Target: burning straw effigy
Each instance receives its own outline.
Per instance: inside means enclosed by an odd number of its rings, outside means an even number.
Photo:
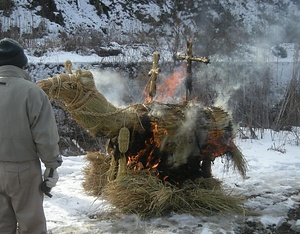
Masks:
[[[145,217],[161,215],[173,211],[181,213],[204,214],[231,212],[242,212],[241,198],[230,194],[223,190],[220,182],[212,176],[211,165],[215,158],[222,157],[226,158],[228,164],[238,171],[244,177],[246,173],[246,163],[242,154],[234,142],[234,136],[233,125],[227,112],[219,107],[206,107],[194,101],[187,101],[176,104],[168,104],[152,101],[120,108],[113,105],[96,89],[92,72],[78,70],[73,74],[71,67],[71,62],[67,60],[65,67],[68,73],[42,80],[38,84],[48,95],[50,99],[56,102],[68,111],[76,122],[93,136],[105,136],[109,139],[105,152],[87,152],[88,166],[84,168],[85,179],[83,186],[87,193],[96,196],[102,196],[121,212],[126,213],[134,213]]]

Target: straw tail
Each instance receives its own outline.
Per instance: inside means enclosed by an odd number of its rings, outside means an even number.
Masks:
[[[231,156],[230,160],[231,160],[233,165],[233,169],[237,170],[243,178],[246,178],[246,173],[248,168],[248,164],[244,156],[238,147],[232,141],[233,146],[231,154]]]

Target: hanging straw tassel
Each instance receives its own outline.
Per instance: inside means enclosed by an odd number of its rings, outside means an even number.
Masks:
[[[128,151],[130,139],[130,132],[128,128],[126,127],[122,127],[119,132],[118,139],[118,145],[121,156],[119,160],[119,168],[117,177],[120,175],[125,173],[126,171],[126,164],[127,162],[125,153]]]

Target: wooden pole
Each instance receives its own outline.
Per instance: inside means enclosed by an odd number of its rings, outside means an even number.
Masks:
[[[149,72],[150,79],[148,92],[149,94],[150,100],[151,102],[156,94],[156,87],[157,77],[158,75],[161,70],[162,69],[158,68],[158,63],[160,56],[161,55],[157,52],[154,52],[153,55],[152,69]]]
[[[187,51],[186,55],[181,55],[177,54],[176,57],[177,59],[181,60],[185,60],[187,64],[187,73],[185,85],[186,85],[186,100],[188,101],[190,98],[191,97],[193,84],[192,83],[192,61],[202,62],[203,63],[207,64],[211,61],[207,58],[203,57],[193,57],[192,48],[192,41],[190,40],[188,41],[187,42]]]

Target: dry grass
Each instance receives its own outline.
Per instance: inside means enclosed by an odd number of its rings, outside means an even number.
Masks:
[[[234,168],[232,169],[238,171],[240,175],[244,178],[246,178],[246,173],[248,169],[248,164],[244,156],[238,147],[232,141],[232,147],[230,153],[229,152],[226,156],[225,154],[226,158],[225,168],[226,168],[228,172],[230,168]]]
[[[124,125],[124,116],[123,109],[116,108],[113,104],[109,103],[103,95],[97,91],[92,73],[89,71],[83,70],[85,71],[77,70],[74,74],[71,70],[72,66],[71,62],[67,59],[65,67],[69,74],[60,74],[60,75],[39,81],[38,84],[50,98],[69,112],[74,120],[82,127],[87,130],[91,136],[104,135],[110,138],[115,137],[114,133],[119,132],[120,128]]]
[[[152,217],[164,215],[172,211],[179,213],[183,213],[208,215],[224,213],[243,213],[243,209],[241,205],[242,199],[239,197],[228,194],[220,188],[220,182],[214,179],[199,179],[193,182],[189,181],[179,187],[166,183],[164,183],[155,176],[145,171],[139,171],[137,172],[129,172],[128,174],[121,176],[107,184],[103,190],[102,195],[114,206],[123,213],[132,213],[144,217]]]
[[[101,195],[103,187],[108,183],[108,171],[110,167],[111,160],[112,159],[103,153],[97,152],[87,152],[87,159],[90,163],[83,169],[84,177],[85,175],[85,180],[83,183],[83,187],[86,192],[91,195],[97,196]]]
[[[245,179],[246,175],[246,172],[248,168],[248,164],[245,158],[242,153],[238,147],[239,146],[234,146],[232,150],[231,155],[232,156],[230,162],[231,160],[233,165],[233,169],[239,170],[238,171]]]
[[[241,205],[243,201],[242,197],[235,196],[223,190],[219,180],[212,178],[199,178],[194,181],[187,180],[184,184],[177,186],[162,181],[156,176],[145,170],[141,171],[136,171],[128,170],[125,174],[119,175],[115,180],[108,180],[111,161],[110,157],[103,153],[97,152],[88,152],[87,157],[89,164],[84,168],[85,180],[83,187],[88,194],[96,196],[101,196],[113,205],[120,212],[126,214],[136,214],[142,217],[157,217],[171,212],[207,215],[217,214],[238,213],[244,213],[244,209]]]

